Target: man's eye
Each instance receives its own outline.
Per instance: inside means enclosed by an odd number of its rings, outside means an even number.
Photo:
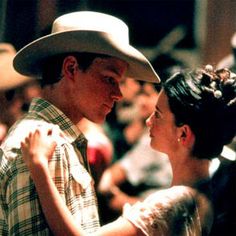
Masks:
[[[105,81],[110,84],[113,85],[117,84],[116,83],[116,80],[112,77],[104,77]]]

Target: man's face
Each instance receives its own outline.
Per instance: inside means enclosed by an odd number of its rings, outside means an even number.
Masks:
[[[79,70],[75,75],[75,80],[72,93],[72,100],[74,112],[77,112],[80,116],[88,119],[93,122],[100,123],[104,122],[106,116],[111,110],[115,102],[121,99],[122,95],[120,90],[119,83],[124,79],[124,75],[127,69],[127,63],[119,59],[115,58],[96,58],[91,65],[86,71]]]

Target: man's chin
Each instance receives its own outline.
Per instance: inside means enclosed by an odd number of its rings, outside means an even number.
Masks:
[[[95,118],[91,120],[89,120],[97,124],[103,124],[105,122],[106,118],[106,116],[103,116]]]

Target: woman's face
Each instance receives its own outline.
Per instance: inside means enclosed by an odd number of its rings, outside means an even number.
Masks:
[[[156,107],[155,105],[155,110],[147,120],[146,123],[150,130],[151,143],[151,147],[154,149],[165,153],[168,154],[177,149],[178,138],[177,134],[178,128],[175,124],[174,115],[170,110],[168,102],[168,98],[163,90],[159,93],[157,100]]]

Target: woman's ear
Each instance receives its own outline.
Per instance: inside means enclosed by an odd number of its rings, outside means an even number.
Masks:
[[[178,133],[178,142],[179,142],[183,145],[187,147],[192,147],[194,143],[195,139],[195,136],[189,125],[185,125],[187,124],[184,125],[178,128],[180,128],[180,129]]]
[[[78,64],[76,58],[73,56],[68,56],[64,59],[62,67],[62,72],[63,76],[67,77],[65,78],[73,79],[76,71],[78,67]]]

